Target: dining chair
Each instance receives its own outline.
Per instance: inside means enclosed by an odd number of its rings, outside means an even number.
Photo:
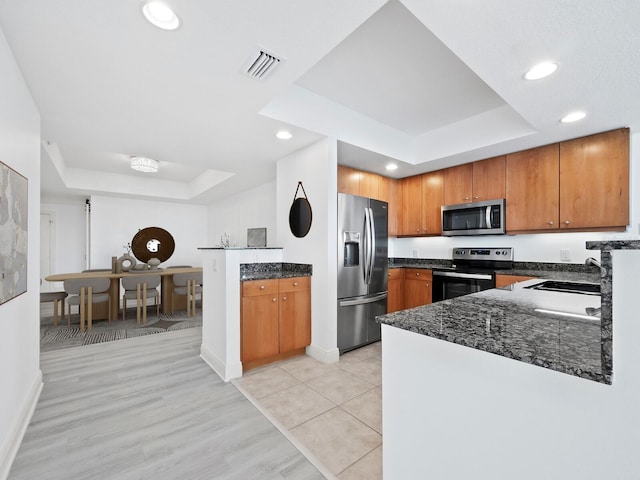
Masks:
[[[122,299],[122,318],[125,319],[126,303],[128,299],[136,299],[136,323],[140,325],[140,313],[142,309],[142,323],[146,325],[147,315],[147,299],[153,299],[157,311],[156,315],[159,316],[160,294],[158,288],[161,282],[161,275],[153,274],[138,274],[140,275],[123,276],[121,281],[124,291]]]
[[[202,272],[193,272],[191,273],[182,273],[173,275],[173,290],[171,300],[171,310],[174,311],[175,299],[176,296],[186,296],[187,300],[187,316],[190,317],[195,315],[196,305],[196,298],[199,294],[202,308],[202,284],[203,276]]]
[[[68,293],[64,291],[57,291],[53,292],[40,292],[40,303],[44,303],[53,302],[53,316],[54,326],[58,327],[58,305],[61,301],[61,313],[64,318],[65,304],[65,300],[68,296]],[[70,322],[69,320],[68,326],[70,326]]]
[[[106,277],[99,277],[95,278],[70,279],[64,281],[64,290],[69,296],[67,299],[68,310],[67,314],[68,322],[70,325],[71,305],[79,305],[80,327],[81,332],[85,332],[85,315],[87,320],[87,328],[90,333],[92,326],[92,306],[97,303],[108,302],[109,306],[109,319],[111,307],[109,300],[110,279]]]

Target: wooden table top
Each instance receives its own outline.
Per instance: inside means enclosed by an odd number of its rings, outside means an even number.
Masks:
[[[114,273],[110,271],[94,272],[78,272],[55,274],[45,277],[45,281],[58,282],[71,279],[94,278],[120,278],[132,275],[157,274],[161,276],[172,275],[183,273],[193,273],[202,272],[202,267],[191,267],[189,268],[171,268],[152,270],[133,270],[128,272]]]

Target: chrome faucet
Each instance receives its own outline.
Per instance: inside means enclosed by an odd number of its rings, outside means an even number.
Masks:
[[[592,257],[588,257],[585,262],[586,267],[587,266],[591,266],[591,265],[595,266],[599,268],[602,268],[601,263]]]

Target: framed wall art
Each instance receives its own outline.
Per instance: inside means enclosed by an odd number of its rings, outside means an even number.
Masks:
[[[0,305],[18,296],[27,291],[27,253],[28,215],[28,179],[0,161]]]

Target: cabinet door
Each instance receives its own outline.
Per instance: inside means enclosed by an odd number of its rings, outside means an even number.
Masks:
[[[470,163],[444,169],[444,205],[467,203],[472,201],[472,187],[473,167]]]
[[[629,129],[621,129],[560,143],[560,228],[626,227],[629,223]]]
[[[431,270],[421,269],[405,269],[405,279],[404,283],[405,297],[405,308],[412,308],[423,305],[430,304],[432,301],[432,274]]]
[[[279,354],[278,315],[278,293],[261,295],[243,296],[242,300],[241,323],[241,362],[249,362]]]
[[[404,274],[403,269],[399,268],[388,269],[388,286],[387,309],[387,313],[398,311],[404,309]]]
[[[396,236],[399,234],[398,229],[398,187],[397,189],[398,180],[385,177],[380,177],[379,190],[379,194],[380,200],[388,202],[388,236]]]
[[[520,282],[535,278],[535,277],[515,275],[511,275],[497,274],[496,277],[496,288],[514,284]]]
[[[408,177],[401,180],[402,186],[402,215],[401,213],[402,222],[401,235],[418,235],[422,234],[422,176],[418,176]]]
[[[354,195],[360,195],[360,186],[361,172],[352,168],[338,165],[337,176],[337,189],[338,193],[344,193]]]
[[[505,198],[505,178],[506,172],[505,161],[505,156],[501,156],[474,162],[473,163],[473,201],[481,201]]]
[[[443,170],[436,171],[422,174],[422,233],[429,235],[440,235],[442,230],[441,219],[441,208],[443,204],[443,197],[444,181]]]
[[[360,172],[360,191],[359,195],[362,196],[375,199],[380,199],[380,184],[381,176],[373,173],[362,171],[364,172]]]
[[[280,353],[284,353],[305,347],[311,344],[311,306],[310,277],[298,277],[296,278],[280,280],[279,309]]]
[[[555,144],[506,155],[506,231],[549,230],[558,229],[559,207],[559,144]]]

